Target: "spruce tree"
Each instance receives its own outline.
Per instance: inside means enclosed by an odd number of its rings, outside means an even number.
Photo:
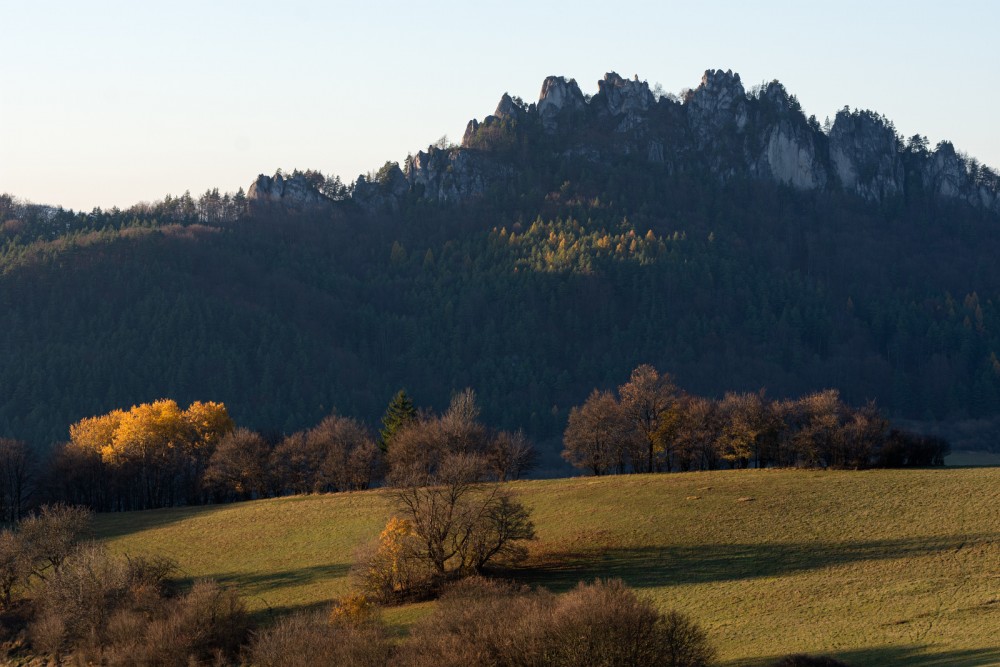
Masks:
[[[387,452],[390,442],[403,427],[416,419],[417,412],[412,401],[404,389],[400,389],[390,402],[382,419],[383,427],[380,432],[379,446],[383,453]]]

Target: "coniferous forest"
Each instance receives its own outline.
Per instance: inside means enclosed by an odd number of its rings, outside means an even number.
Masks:
[[[374,420],[401,386],[422,403],[442,407],[457,388],[475,387],[490,421],[543,439],[562,432],[570,406],[580,403],[594,387],[608,388],[639,363],[652,363],[700,395],[765,388],[778,398],[833,386],[855,405],[874,398],[894,418],[948,422],[995,417],[1000,381],[995,220],[980,212],[917,199],[875,209],[845,195],[804,193],[758,182],[723,185],[689,176],[670,177],[624,163],[595,173],[567,167],[525,177],[535,188],[493,192],[476,203],[451,205],[408,200],[396,214],[365,215],[346,200],[329,210],[300,215],[271,209],[250,214],[241,195],[169,198],[154,205],[84,214],[33,206],[6,197],[3,207],[0,303],[7,317],[0,338],[1,432],[42,445],[66,439],[68,425],[84,417],[162,397],[224,401],[238,423],[281,434],[313,423],[333,409]]]
[[[523,428],[538,442],[561,435],[571,407],[580,404],[594,387],[611,388],[637,364],[652,363],[694,393],[711,396],[763,388],[776,399],[834,387],[855,406],[873,398],[892,419],[931,423],[960,447],[970,424],[980,432],[969,443],[988,443],[1000,396],[997,218],[989,213],[914,192],[878,205],[835,191],[802,192],[772,183],[738,178],[725,182],[696,170],[678,174],[627,156],[603,163],[549,157],[515,145],[504,150],[523,167],[515,177],[492,184],[482,197],[462,203],[430,202],[409,194],[392,210],[362,211],[337,178],[330,207],[302,212],[249,206],[244,193],[172,197],[122,210],[75,213],[4,197],[0,203],[0,350],[0,434],[43,446],[67,439],[70,423],[120,407],[171,397],[185,404],[198,400],[223,401],[237,423],[277,436],[314,424],[333,410],[375,422],[394,393],[404,386],[420,405],[443,408],[456,389],[475,387],[487,421],[501,428]],[[316,184],[332,183],[315,172],[303,173]]]

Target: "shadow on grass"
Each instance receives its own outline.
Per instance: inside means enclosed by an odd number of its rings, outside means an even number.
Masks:
[[[811,654],[828,656],[841,661],[850,667],[870,667],[893,666],[920,667],[982,667],[1000,665],[1000,648],[990,648],[936,651],[932,646],[908,645],[910,646],[889,646]],[[743,667],[768,667],[776,663],[782,656],[774,656],[757,660],[743,660],[724,664]]]
[[[266,605],[251,612],[251,617],[254,622],[262,626],[268,626],[282,618],[293,614],[304,613],[309,613],[321,611],[328,613],[332,606],[330,601],[313,602],[296,605],[285,605],[273,606],[267,605],[265,600]]]
[[[633,587],[656,587],[685,584],[697,584],[776,576],[865,561],[908,558],[957,549],[972,543],[996,539],[993,535],[961,535],[942,538],[887,540],[863,542],[828,543],[734,544],[622,548],[599,548],[570,552],[551,552],[539,555],[526,567],[506,574],[529,584],[543,585],[556,591],[567,590],[581,581],[590,581],[596,578],[620,578]]]
[[[234,587],[246,595],[258,595],[284,588],[318,583],[347,576],[351,566],[344,563],[334,563],[298,568],[293,570],[273,571],[254,573],[218,573],[207,575],[201,578],[213,579],[225,585]],[[192,581],[189,577],[186,581]]]
[[[233,508],[239,504],[204,505],[122,512],[100,513],[96,515],[92,531],[92,537],[99,540],[107,540],[142,532],[146,530],[159,528],[201,516]]]

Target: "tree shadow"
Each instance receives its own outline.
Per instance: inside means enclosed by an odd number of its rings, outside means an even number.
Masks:
[[[906,645],[904,646],[886,646],[840,651],[815,653],[810,655],[821,655],[834,658],[851,667],[880,667],[884,666],[929,667],[981,667],[1000,665],[1000,647],[989,648],[934,651],[934,646],[924,645]],[[732,661],[723,664],[733,667],[768,667],[776,663],[782,656],[772,656],[767,658]]]
[[[208,574],[197,579],[212,579],[227,586],[231,586],[248,595],[254,595],[279,589],[297,586],[321,583],[328,580],[346,577],[351,567],[348,563],[333,563],[299,568],[292,570],[257,572],[229,572]],[[194,581],[195,577],[187,577],[181,581],[186,583]]]
[[[135,511],[100,513],[96,514],[91,536],[102,541],[139,533],[147,530],[160,528],[201,516],[232,508],[237,504],[226,504],[187,506]]]
[[[942,551],[955,550],[972,543],[996,539],[996,535],[958,535],[945,537],[834,543],[829,542],[762,544],[728,544],[680,546],[657,546],[607,549],[598,547],[570,552],[547,552],[534,557],[526,566],[504,574],[525,583],[545,586],[556,591],[568,590],[581,581],[589,581],[599,578],[620,578],[632,587],[641,588],[688,584],[699,584],[777,576],[864,561],[917,557]]]
[[[256,624],[263,626],[268,626],[284,617],[294,614],[318,612],[323,611],[328,613],[331,608],[331,601],[322,601],[292,605],[284,605],[272,606],[267,604],[265,599],[265,605],[251,612],[251,617]]]

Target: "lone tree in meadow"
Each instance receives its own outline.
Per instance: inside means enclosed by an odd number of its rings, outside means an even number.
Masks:
[[[392,518],[374,550],[359,564],[359,575],[366,593],[383,602],[426,594],[446,580],[480,572],[496,561],[517,562],[527,555],[523,542],[534,538],[534,527],[528,511],[498,480],[509,473],[505,464],[499,473],[490,455],[498,438],[477,421],[479,412],[471,389],[455,395],[448,410],[439,417],[427,415],[408,424],[395,435],[388,453],[390,472],[387,483],[392,487],[398,516]],[[506,446],[519,438],[506,434],[502,439]]]

